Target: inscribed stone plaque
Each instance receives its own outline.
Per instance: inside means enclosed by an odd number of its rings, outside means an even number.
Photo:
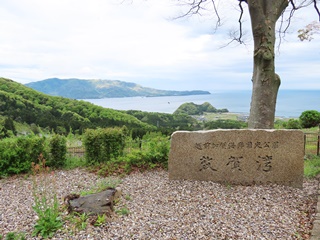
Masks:
[[[208,131],[198,131],[194,132],[182,131],[173,132],[171,140],[171,147],[169,155],[169,176],[170,180],[181,179],[200,180],[234,184],[244,184],[244,185],[273,183],[302,188],[303,178],[304,156],[304,135],[302,131],[294,130],[212,130]]]

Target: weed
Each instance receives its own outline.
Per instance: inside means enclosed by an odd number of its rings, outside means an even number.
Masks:
[[[72,218],[71,222],[74,223],[75,227],[80,230],[82,230],[86,229],[88,223],[87,222],[89,216],[87,215],[89,214],[83,213],[82,214],[80,213],[74,212],[72,216]]]
[[[130,195],[126,195],[125,198],[125,200],[130,201],[132,200]]]
[[[227,182],[226,184],[226,188],[229,190],[233,189],[232,188],[232,187],[231,183]]]
[[[9,232],[6,236],[5,240],[26,240],[25,234],[23,233],[21,233]],[[2,235],[0,235],[0,239],[3,239]]]
[[[308,155],[308,159],[304,161],[304,176],[308,178],[312,178],[318,176],[316,175],[320,174],[320,157],[315,155]]]
[[[56,194],[55,180],[53,171],[50,174],[50,170],[45,164],[45,160],[41,153],[38,159],[39,163],[38,164],[32,163],[33,183],[33,193],[34,201],[33,210],[38,214],[38,219],[34,228],[32,235],[35,236],[41,235],[44,238],[52,237],[56,231],[62,227],[63,225],[62,221],[60,217],[58,200]],[[48,184],[52,181],[53,185]]]
[[[85,167],[87,163],[86,162],[85,158],[84,157],[68,156],[66,158],[65,166],[64,164],[64,169],[68,169],[69,170],[81,167]]]
[[[129,209],[125,206],[121,208],[117,210],[116,209],[116,213],[120,215],[129,215],[130,212]]]
[[[96,185],[92,187],[88,190],[81,191],[80,194],[81,196],[85,196],[91,194],[97,193],[105,190],[109,188],[114,188],[121,183],[121,180],[117,178],[109,178],[105,179],[102,179],[95,184]]]
[[[101,214],[103,215],[97,215],[97,218],[94,224],[94,226],[100,226],[106,223],[107,218],[105,214]]]

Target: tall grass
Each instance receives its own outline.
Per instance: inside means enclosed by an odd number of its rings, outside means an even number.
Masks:
[[[320,156],[312,155],[308,155],[307,158],[304,163],[304,176],[308,178],[312,178],[318,176],[316,175],[320,174]]]

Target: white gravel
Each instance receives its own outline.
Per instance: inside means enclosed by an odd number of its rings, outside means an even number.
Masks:
[[[65,223],[64,228],[58,231],[53,239],[269,239],[308,239],[312,225],[318,184],[318,180],[304,180],[303,190],[275,185],[259,186],[235,186],[223,185],[211,182],[189,181],[169,181],[167,171],[161,170],[132,174],[125,177],[120,185],[122,191],[122,195],[115,209],[126,209],[130,211],[129,215],[114,214],[112,220],[99,227],[88,226],[86,230],[81,231],[74,228],[69,222]],[[4,236],[9,232],[24,232],[27,239],[42,239],[30,237],[37,217],[32,208],[33,201],[32,192],[32,178],[20,176],[0,179],[0,233]],[[57,186],[58,196],[61,201],[67,194],[79,192],[92,186],[100,179],[96,176],[83,170],[76,169],[68,171],[57,171],[55,175]]]

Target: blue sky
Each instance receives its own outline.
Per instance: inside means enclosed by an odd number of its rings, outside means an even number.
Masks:
[[[236,0],[224,0],[216,1],[223,25],[215,31],[216,16],[204,11],[202,16],[172,20],[186,9],[176,5],[177,1],[173,0],[90,0],[2,0],[0,7],[0,68],[1,76],[23,83],[37,81],[52,77],[67,78],[123,80],[140,84],[146,87],[175,90],[192,90],[196,89],[214,91],[218,90],[251,89],[252,62],[253,42],[250,35],[250,21],[245,7],[244,26],[246,45],[231,44],[226,47],[222,47],[230,41],[229,32],[234,29],[238,29],[237,21],[239,16]],[[318,18],[312,6],[307,9],[302,9],[298,11],[276,57],[276,70],[282,80],[281,89],[320,89],[320,50],[319,46],[320,36],[316,36],[312,42],[301,42],[297,37],[297,30]]]

